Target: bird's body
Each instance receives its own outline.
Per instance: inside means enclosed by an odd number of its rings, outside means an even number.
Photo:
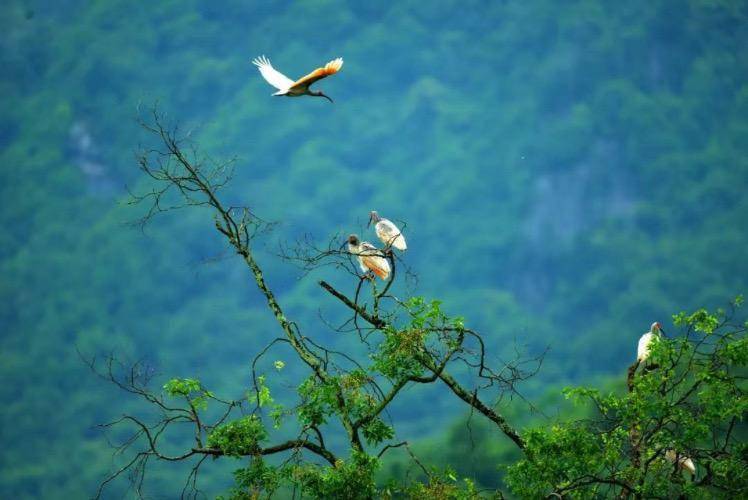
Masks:
[[[320,91],[317,92],[310,90],[310,86],[317,81],[328,76],[336,73],[342,68],[343,62],[343,58],[338,58],[331,61],[324,66],[316,69],[305,76],[294,81],[276,70],[265,56],[261,56],[252,61],[258,68],[264,79],[271,85],[279,90],[272,95],[277,96],[297,97],[305,95],[322,97],[326,98],[332,102],[330,98]]]
[[[637,360],[641,363],[647,360],[650,354],[651,345],[660,334],[661,328],[660,323],[656,322],[651,325],[650,330],[642,335],[638,343],[637,352]]]
[[[404,237],[398,227],[388,219],[380,217],[376,211],[372,211],[370,214],[370,221],[376,221],[375,228],[376,235],[385,246],[387,248],[392,247],[404,252],[408,248]]]
[[[670,449],[666,451],[665,456],[666,459],[673,464],[677,461],[680,468],[689,472],[692,476],[696,477],[696,468],[695,464],[691,458],[685,455],[677,453],[675,450]]]
[[[649,357],[650,351],[650,347],[655,338],[654,334],[650,332],[647,332],[643,334],[638,343],[637,354],[637,358],[640,363],[645,361]]]
[[[373,245],[368,242],[361,242],[356,235],[350,235],[348,239],[348,248],[349,252],[357,257],[362,272],[366,273],[370,271],[383,280],[388,279],[391,271],[388,260],[384,257],[382,252]]]

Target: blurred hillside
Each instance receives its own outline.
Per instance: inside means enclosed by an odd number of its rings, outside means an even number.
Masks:
[[[491,339],[496,359],[507,359],[517,346],[532,354],[549,347],[544,369],[528,391],[539,395],[542,386],[620,374],[634,356],[637,337],[657,318],[667,326],[670,313],[699,306],[718,306],[748,287],[748,51],[748,3],[727,1],[551,2],[403,1],[380,7],[368,2],[226,2],[168,1],[155,3],[11,0],[0,5],[0,225],[0,401],[0,497],[80,498],[89,496],[108,465],[110,449],[94,426],[134,405],[91,375],[77,355],[111,352],[130,360],[145,358],[166,375],[199,377],[217,391],[241,395],[252,355],[274,335],[274,325],[241,264],[221,245],[208,215],[191,209],[160,217],[143,231],[128,224],[142,213],[126,204],[128,187],[145,187],[132,154],[146,137],[137,124],[138,109],[156,103],[211,156],[239,158],[227,199],[279,224],[260,257],[271,286],[308,335],[344,349],[353,342],[327,330],[317,315],[341,314],[314,283],[320,275],[345,289],[347,278],[329,268],[302,279],[300,271],[277,257],[278,244],[310,234],[317,241],[363,229],[369,209],[407,223],[407,262],[418,277],[414,292],[443,300],[446,308]],[[317,85],[334,99],[277,99],[249,60],[266,53],[278,69],[294,78],[333,58],[345,57],[343,72]],[[445,397],[414,407],[399,407],[394,417],[408,439],[454,420],[453,401]],[[167,499],[174,488],[166,474],[154,480]],[[223,479],[209,475],[207,492],[221,491]]]

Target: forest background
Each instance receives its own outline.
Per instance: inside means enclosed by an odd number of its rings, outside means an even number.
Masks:
[[[676,311],[723,306],[748,285],[748,77],[748,3],[731,1],[527,2],[394,2],[166,2],[10,1],[0,6],[0,296],[0,494],[23,498],[88,498],[109,468],[111,449],[96,426],[136,405],[93,375],[79,356],[113,352],[124,360],[144,359],[165,376],[194,376],[221,393],[241,392],[249,380],[249,360],[271,337],[272,319],[240,264],[214,234],[211,219],[199,211],[175,212],[142,229],[132,224],[141,214],[127,203],[129,188],[143,185],[133,153],[145,136],[136,122],[140,107],[156,103],[212,156],[238,158],[228,197],[277,225],[258,251],[268,279],[291,315],[326,343],[345,350],[354,340],[329,331],[318,317],[330,313],[314,277],[345,281],[330,267],[309,276],[277,256],[279,245],[308,236],[313,242],[364,231],[369,209],[406,224],[409,249],[403,258],[417,278],[406,285],[420,295],[442,299],[444,309],[485,334],[495,360],[510,359],[517,349],[531,356],[546,352],[542,369],[521,391],[543,411],[513,422],[517,427],[554,417],[563,385],[581,383],[603,387],[621,378],[634,356],[637,338],[657,319],[666,326]],[[399,433],[434,464],[458,464],[459,472],[491,487],[500,474],[494,463],[508,448],[500,435],[473,425],[486,439],[467,439],[466,415],[455,399],[416,389],[390,410]],[[266,53],[281,71],[296,77],[337,56],[346,58],[342,73],[317,84],[336,100],[274,98],[249,59]],[[231,463],[218,463],[202,470],[205,491],[214,496],[229,486]],[[150,479],[156,493],[171,498],[170,484],[185,470],[161,468]]]

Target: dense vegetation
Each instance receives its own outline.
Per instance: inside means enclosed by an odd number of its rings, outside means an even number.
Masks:
[[[198,207],[213,212],[215,228],[244,263],[276,323],[277,336],[258,350],[251,363],[251,383],[241,399],[221,398],[194,378],[171,378],[158,393],[150,388],[154,374],[140,363],[127,367],[109,355],[102,370],[94,358],[90,362],[91,369],[126,393],[140,397],[147,407],[102,425],[112,439],[115,466],[99,487],[96,499],[116,480],[128,473],[133,489],[140,497],[153,462],[167,464],[186,462],[192,465],[182,490],[182,498],[203,495],[198,479],[206,458],[240,459],[231,499],[290,497],[349,500],[379,498],[449,499],[506,498],[503,488],[477,488],[474,479],[465,477],[463,486],[450,466],[445,471],[423,465],[406,441],[400,441],[389,411],[408,389],[421,385],[442,387],[502,434],[520,456],[514,462],[491,464],[506,471],[506,483],[512,493],[523,498],[567,497],[670,498],[679,497],[732,498],[748,493],[748,449],[744,419],[748,410],[744,373],[748,364],[748,324],[735,324],[735,309],[743,305],[742,296],[733,301],[730,311],[682,313],[672,318],[682,331],[675,340],[664,337],[659,322],[639,342],[637,360],[628,368],[626,396],[586,388],[566,389],[567,398],[591,400],[596,411],[577,421],[564,414],[557,423],[520,431],[507,420],[500,402],[506,397],[522,396],[516,386],[536,373],[543,357],[525,359],[521,356],[493,367],[483,336],[465,325],[464,318],[445,315],[440,301],[397,295],[398,257],[388,238],[382,250],[371,247],[361,254],[355,237],[343,251],[334,238],[326,249],[305,240],[281,255],[309,272],[330,266],[359,284],[348,295],[322,279],[317,284],[348,311],[346,321],[325,324],[330,331],[358,339],[358,344],[342,350],[327,347],[307,335],[276,298],[253,251],[268,224],[246,207],[227,206],[220,195],[233,176],[232,162],[219,162],[199,152],[194,142],[166,125],[156,109],[151,123],[143,126],[163,144],[144,147],[137,162],[153,183],[144,192],[132,195],[132,203],[147,205],[142,224],[163,213]],[[383,487],[375,478],[386,452],[402,448],[408,452],[408,462],[421,468],[417,478],[391,470]],[[269,372],[261,371],[268,358],[282,353],[290,358],[289,366],[304,374],[282,381],[278,375],[288,364],[276,358]],[[371,267],[372,250],[381,262]]]
[[[1,193],[0,280],[2,439],[0,491],[18,497],[86,497],[109,469],[111,450],[94,426],[137,408],[94,378],[79,356],[112,351],[129,360],[144,358],[162,374],[196,378],[219,394],[241,394],[249,381],[249,361],[272,336],[272,321],[240,264],[212,234],[212,220],[200,211],[181,211],[142,230],[125,224],[143,215],[121,203],[129,198],[124,186],[143,187],[132,152],[145,137],[134,121],[139,103],[158,101],[211,155],[239,155],[234,178],[224,196],[278,225],[257,250],[273,289],[307,333],[339,349],[353,349],[354,339],[326,332],[317,315],[337,319],[314,278],[351,282],[330,267],[299,280],[299,269],[277,257],[278,245],[311,233],[314,242],[360,229],[370,208],[406,222],[411,247],[404,259],[419,280],[411,285],[419,295],[441,298],[445,312],[484,334],[493,361],[512,359],[516,343],[531,357],[550,347],[541,372],[524,391],[539,400],[543,387],[611,375],[619,383],[634,354],[636,339],[654,319],[665,321],[673,312],[720,305],[746,287],[748,144],[748,55],[748,10],[744,2],[657,2],[505,2],[401,2],[387,6],[317,2],[246,6],[244,2],[163,2],[150,6],[121,2],[5,2],[2,6]],[[462,423],[448,437],[437,431],[464,413],[452,398],[420,389],[391,411],[402,439],[429,438],[434,462],[453,463],[491,487],[498,460],[466,460],[469,453],[493,459],[507,452],[501,437],[475,423],[472,430],[489,437],[470,451]],[[247,60],[264,52],[292,76],[340,54],[347,60],[342,73],[321,85],[337,103],[274,99]],[[211,495],[229,487],[218,462],[202,472]],[[172,468],[152,475],[150,488],[170,493],[181,471]],[[521,411],[513,421],[520,429],[531,422]]]

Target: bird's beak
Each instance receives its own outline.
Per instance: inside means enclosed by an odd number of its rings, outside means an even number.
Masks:
[[[660,328],[659,330],[662,335],[666,338],[668,338],[668,337],[665,331],[663,330],[665,329]]]
[[[334,101],[328,96],[321,92],[319,92],[319,96],[323,97],[327,99],[332,103],[334,103]]]
[[[367,227],[368,229],[371,225],[373,220],[373,215],[370,215],[369,221],[368,222]]]

